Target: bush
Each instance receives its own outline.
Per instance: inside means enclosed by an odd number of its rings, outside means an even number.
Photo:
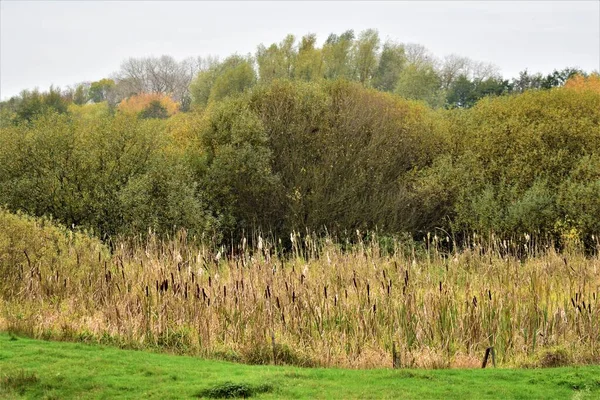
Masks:
[[[14,214],[9,212],[4,209],[0,209],[0,278],[0,295],[5,298],[10,299],[18,293],[21,286],[26,280],[32,277],[41,281],[43,276],[47,294],[53,292],[57,295],[61,293],[62,287],[62,277],[68,277],[72,279],[98,273],[93,267],[97,265],[99,257],[108,257],[108,251],[103,244],[83,233],[74,233],[50,220],[30,217],[20,213]],[[56,278],[48,280],[47,277]]]
[[[273,389],[272,385],[267,384],[255,385],[243,383],[224,382],[213,386],[213,387],[202,390],[198,395],[198,397],[218,398],[248,398],[258,394],[271,392]]]

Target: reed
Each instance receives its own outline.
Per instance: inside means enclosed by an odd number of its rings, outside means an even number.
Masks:
[[[600,361],[599,259],[576,249],[562,253],[536,243],[526,246],[508,241],[480,240],[474,235],[462,250],[444,251],[450,239],[431,236],[420,246],[396,241],[383,247],[377,239],[339,247],[332,238],[319,240],[311,235],[292,233],[292,250],[282,257],[279,241],[261,237],[252,248],[246,240],[228,249],[190,242],[184,231],[169,240],[150,235],[149,239],[117,243],[112,253],[80,254],[70,269],[59,269],[35,259],[16,266],[24,272],[13,275],[12,290],[5,292],[0,308],[5,328],[37,337],[109,343],[125,347],[150,348],[251,363],[293,364],[306,366],[375,367],[416,367],[439,368],[480,366],[485,349],[493,345],[500,365],[536,365],[555,358],[578,364]],[[76,249],[71,242],[68,255]]]

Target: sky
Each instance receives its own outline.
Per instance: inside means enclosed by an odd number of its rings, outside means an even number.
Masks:
[[[308,33],[316,33],[320,44],[332,33],[341,33],[351,28],[358,32],[370,28],[377,29],[381,38],[424,45],[440,58],[449,54],[458,54],[472,59],[497,65],[505,78],[516,77],[521,70],[546,73],[566,67],[579,67],[586,71],[600,70],[600,0],[578,1],[367,1],[260,2],[140,1],[18,1],[0,0],[0,99],[5,100],[25,89],[39,88],[45,91],[51,85],[66,87],[85,81],[95,81],[109,76],[118,70],[122,61],[130,57],[170,55],[178,59],[194,56],[218,56],[222,58],[234,53],[243,54],[254,53],[260,43],[269,44],[280,41],[289,33],[300,37]]]

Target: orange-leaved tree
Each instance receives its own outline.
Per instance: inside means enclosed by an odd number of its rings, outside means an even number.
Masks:
[[[590,90],[600,94],[600,73],[593,73],[587,77],[582,75],[578,74],[569,79],[563,87],[581,91],[586,90]]]
[[[120,102],[117,109],[121,112],[129,114],[136,114],[142,118],[166,118],[178,112],[179,108],[179,104],[177,103],[168,96],[160,93],[142,93],[130,97]]]

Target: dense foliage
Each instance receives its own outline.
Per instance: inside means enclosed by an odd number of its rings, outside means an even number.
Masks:
[[[545,76],[524,72],[510,82],[501,78],[491,66],[453,55],[439,61],[422,46],[380,40],[377,32],[369,29],[356,36],[352,31],[330,36],[320,48],[311,34],[297,42],[293,35],[268,47],[260,45],[255,56],[234,55],[224,60],[201,59],[179,63],[169,57],[126,60],[115,78],[80,85],[66,93],[52,87],[49,92],[28,91],[0,105],[0,205],[36,216],[51,216],[67,226],[86,228],[103,238],[144,234],[151,230],[165,235],[184,227],[194,234],[230,238],[244,231],[261,229],[284,237],[294,230],[346,232],[374,230],[387,234],[423,235],[438,228],[457,234],[473,231],[512,235],[522,233],[589,238],[600,230],[596,216],[600,210],[600,77],[568,68]]]

